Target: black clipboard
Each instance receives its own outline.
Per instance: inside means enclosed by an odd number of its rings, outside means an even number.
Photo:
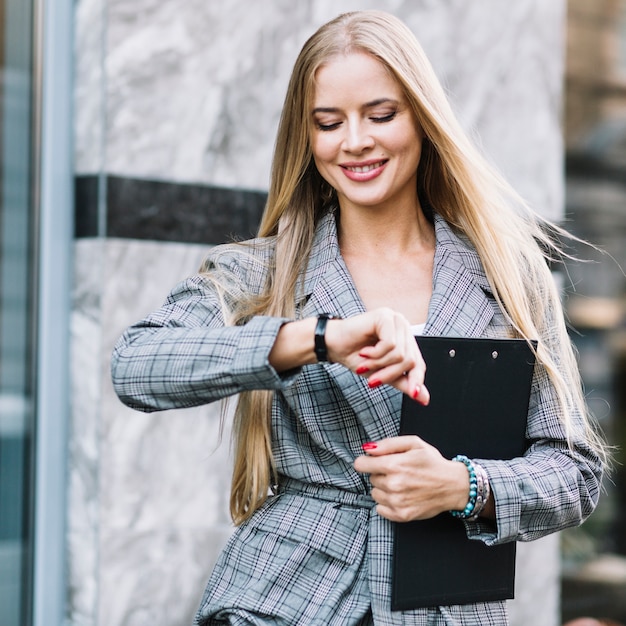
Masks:
[[[527,341],[519,339],[476,339],[420,336],[416,338],[426,364],[425,383],[431,394],[430,404],[425,407],[405,397],[402,406],[400,434],[415,434],[436,447],[447,459],[461,453],[471,458],[507,459],[523,455],[526,448],[525,431],[535,356]],[[426,607],[508,599],[514,596],[516,546],[514,542],[496,546],[487,546],[482,541],[468,539],[463,522],[446,512],[431,519],[395,524],[392,588],[392,610],[405,610]]]

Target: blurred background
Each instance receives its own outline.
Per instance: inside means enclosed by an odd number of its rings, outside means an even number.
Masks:
[[[289,73],[301,45],[319,25],[343,11],[373,8],[387,10],[405,21],[423,44],[464,126],[534,208],[594,245],[572,244],[573,257],[558,273],[590,407],[614,449],[615,466],[597,512],[581,527],[519,547],[516,599],[510,603],[511,625],[553,626],[587,615],[626,623],[626,265],[626,0],[517,0],[449,0],[301,0],[228,0],[0,0],[0,626],[174,626],[190,624],[212,565],[231,530],[227,508],[230,458],[228,424],[220,428],[220,406],[145,415],[123,408],[112,391],[108,371],[111,346],[125,327],[161,304],[170,287],[196,270],[209,245],[254,233],[265,201],[274,137]]]
[[[563,572],[563,611],[568,617],[588,613],[626,621],[626,474],[626,279],[624,272],[626,266],[626,1],[592,2],[568,0],[564,105],[565,173],[565,224],[574,234],[600,247],[600,252],[585,246],[574,246],[575,255],[588,261],[567,264],[569,286],[564,301],[572,328],[571,335],[580,352],[580,366],[590,407],[615,448],[615,469],[610,480],[605,480],[606,493],[596,514],[581,528],[562,533]]]

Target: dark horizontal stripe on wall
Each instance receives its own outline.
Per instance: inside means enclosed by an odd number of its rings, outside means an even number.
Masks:
[[[262,192],[233,189],[201,185],[154,181],[114,176],[81,175],[76,177],[75,187],[76,225],[76,237],[107,237],[141,239],[160,241],[213,244],[252,237],[257,229],[266,199],[266,194]],[[101,184],[107,185],[104,194],[99,193]],[[99,201],[105,204],[105,210],[99,210]]]
[[[99,180],[98,176],[92,175],[84,175],[75,177],[75,191],[74,195],[75,213],[75,223],[74,225],[76,237],[94,237],[99,234],[98,223],[98,196]]]

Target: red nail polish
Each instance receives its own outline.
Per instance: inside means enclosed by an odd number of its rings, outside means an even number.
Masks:
[[[361,353],[359,353],[359,356],[363,358],[369,358],[369,356],[365,354]]]
[[[416,386],[413,392],[412,397],[416,401],[418,397],[420,392],[420,386]]]
[[[359,374],[363,374],[369,371],[369,368],[365,366],[360,366],[360,367],[356,369],[356,373]]]
[[[368,381],[368,386],[371,388],[375,388],[381,385],[382,383],[382,381],[378,379],[371,379],[371,377]]]
[[[367,451],[376,449],[377,448],[377,444],[373,442],[367,442],[362,445],[363,450]]]

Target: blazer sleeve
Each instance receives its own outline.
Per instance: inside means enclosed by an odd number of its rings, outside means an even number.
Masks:
[[[116,343],[111,360],[111,372],[114,388],[121,401],[132,408],[146,412],[195,406],[212,402],[247,390],[284,388],[294,380],[297,369],[281,375],[269,364],[269,355],[280,327],[289,320],[283,318],[257,316],[241,326],[229,326],[224,323],[221,299],[211,281],[201,274],[188,279],[174,288],[161,308],[127,329]]]
[[[496,527],[491,521],[466,522],[468,537],[481,540],[488,544],[497,544],[515,540],[529,541],[565,528],[579,525],[594,511],[599,498],[603,467],[602,462],[587,440],[581,414],[573,416],[569,442],[561,417],[562,413],[555,390],[544,367],[538,364],[535,369],[530,398],[527,429],[528,448],[524,456],[509,461],[476,459],[487,471],[496,505]],[[555,317],[548,315],[545,341],[548,347],[555,344],[554,325],[549,323]]]

